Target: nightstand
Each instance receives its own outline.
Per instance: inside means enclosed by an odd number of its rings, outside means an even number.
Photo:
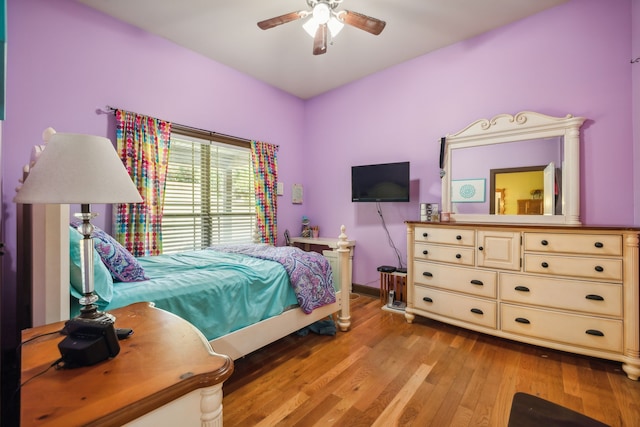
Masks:
[[[78,426],[82,425],[119,426],[130,421],[132,425],[206,425],[222,425],[222,384],[233,373],[233,361],[227,356],[214,353],[204,336],[188,322],[168,312],[156,308],[150,303],[138,303],[109,312],[116,317],[116,327],[134,329],[132,337],[119,341],[120,351],[116,357],[91,366],[72,369],[47,368],[61,356],[57,345],[63,338],[61,334],[43,335],[63,328],[64,321],[23,331],[23,342],[34,337],[42,336],[22,345],[22,383],[28,382],[21,388],[21,426]]]

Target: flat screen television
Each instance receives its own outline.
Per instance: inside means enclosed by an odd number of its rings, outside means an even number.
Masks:
[[[391,163],[355,166],[352,167],[352,202],[409,202],[410,174],[410,166],[409,162],[399,162],[397,163]]]

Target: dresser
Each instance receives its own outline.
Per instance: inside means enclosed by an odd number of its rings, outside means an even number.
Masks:
[[[637,380],[640,375],[639,229],[631,228],[570,226],[532,226],[485,224],[407,222],[408,262],[406,319],[410,324],[418,315],[487,334],[554,349],[622,362],[623,369],[629,378]]]
[[[540,215],[544,214],[544,201],[541,199],[518,199],[517,202],[517,215]]]
[[[116,357],[91,366],[72,369],[48,368],[60,355],[57,345],[63,338],[58,332],[63,328],[65,322],[60,322],[25,330],[23,334],[22,359],[21,426],[138,426],[199,426],[222,427],[222,384],[233,373],[233,362],[229,357],[215,353],[203,335],[188,322],[168,312],[155,308],[149,303],[137,303],[110,311],[116,318],[116,327],[134,329],[131,337],[119,342],[120,350]]]

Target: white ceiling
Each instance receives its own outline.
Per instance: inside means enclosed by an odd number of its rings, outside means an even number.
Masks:
[[[399,63],[518,20],[568,0],[345,0],[338,8],[357,12],[386,21],[386,28],[377,36],[347,25],[323,55],[312,55],[313,40],[302,28],[302,20],[292,22],[267,30],[258,29],[256,22],[299,10],[308,10],[306,0],[76,0],[93,8],[192,50],[299,97],[306,99]]]

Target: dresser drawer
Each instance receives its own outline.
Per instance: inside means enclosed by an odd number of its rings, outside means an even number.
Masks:
[[[462,265],[474,266],[475,262],[475,248],[457,247],[445,246],[416,243],[415,246],[415,259],[424,260],[444,262]]]
[[[557,255],[535,254],[524,254],[524,272],[587,278],[600,281],[607,281],[622,282],[622,259],[613,259],[563,256]]]
[[[527,251],[592,255],[615,256],[622,256],[622,235],[582,235],[558,233],[524,233],[524,250]]]
[[[623,293],[621,285],[550,278],[502,273],[499,277],[499,288],[501,300],[522,304],[541,306],[583,312],[589,314],[622,317]]]
[[[427,285],[444,289],[452,290],[489,298],[495,298],[497,286],[497,273],[493,271],[480,270],[470,268],[450,266],[420,261],[414,261],[413,266],[414,275],[413,279],[415,283]]]
[[[623,320],[613,320],[524,307],[507,304],[501,304],[501,329],[506,332],[548,340],[566,344],[620,353],[623,348]]]
[[[422,242],[437,243],[461,246],[475,246],[475,230],[446,228],[416,227],[415,230],[415,242]]]
[[[423,312],[433,313],[471,323],[495,329],[497,324],[496,316],[497,312],[497,306],[495,302],[462,295],[420,286],[416,286],[414,297],[414,308]]]

